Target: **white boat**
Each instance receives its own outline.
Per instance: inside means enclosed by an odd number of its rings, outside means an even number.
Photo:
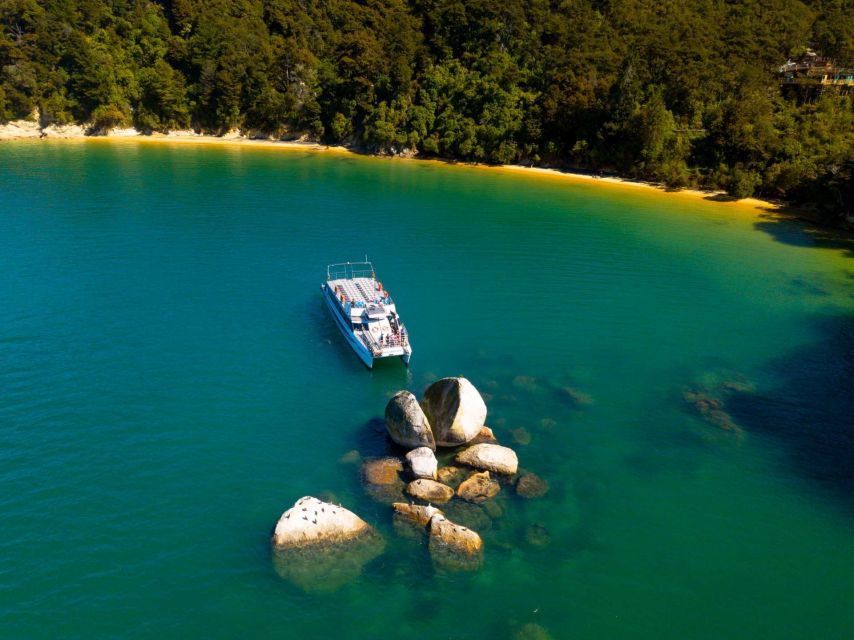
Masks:
[[[364,261],[328,265],[326,282],[321,285],[322,293],[333,318],[350,346],[368,368],[372,368],[375,359],[393,357],[399,357],[408,366],[412,351],[406,329],[401,321],[390,295],[376,278],[372,263]]]

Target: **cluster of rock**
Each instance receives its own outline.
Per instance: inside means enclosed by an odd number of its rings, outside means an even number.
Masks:
[[[402,457],[390,456],[362,461],[361,471],[364,488],[371,498],[392,507],[394,530],[404,536],[425,539],[435,567],[450,570],[474,570],[482,565],[483,541],[477,530],[487,528],[504,509],[494,501],[504,487],[511,487],[523,498],[538,498],[548,491],[548,484],[531,472],[520,472],[517,454],[511,448],[498,444],[492,430],[485,426],[487,411],[483,397],[466,378],[444,378],[429,386],[420,402],[409,391],[400,391],[391,398],[385,410],[385,426],[390,438],[407,452]],[[299,500],[280,517],[272,538],[277,572],[310,590],[314,585],[310,578],[322,572],[324,588],[336,588],[339,582],[328,579],[330,570],[345,581],[358,574],[362,566],[383,551],[383,542],[376,530],[355,514],[340,506],[308,496]],[[452,464],[440,465],[436,448],[456,449],[440,456]],[[358,453],[346,457],[351,463],[360,460]],[[330,562],[343,564],[344,569],[330,566]]]
[[[390,504],[394,511],[395,529],[404,535],[427,535],[430,554],[436,567],[458,570],[473,570],[481,565],[483,544],[477,529],[491,526],[490,514],[499,516],[504,509],[493,502],[505,486],[514,487],[517,494],[525,498],[541,497],[548,489],[547,483],[532,473],[519,471],[518,457],[513,449],[500,445],[491,429],[485,425],[487,408],[482,396],[466,377],[442,378],[429,386],[420,401],[409,391],[399,391],[388,402],[385,412],[385,426],[392,441],[408,451],[402,460],[391,457],[364,461],[362,475],[367,493],[378,501]],[[442,449],[455,449],[441,458],[451,463],[441,466],[435,452]]]

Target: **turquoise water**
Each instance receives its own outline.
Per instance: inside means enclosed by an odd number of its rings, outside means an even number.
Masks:
[[[433,164],[257,149],[93,143],[7,143],[0,147],[0,629],[3,638],[341,637],[512,638],[523,625],[536,622],[556,638],[849,638],[854,628],[854,259],[850,245],[821,239],[799,225],[756,217],[732,206],[633,190]],[[374,456],[387,448],[376,422],[390,394],[405,386],[419,393],[435,377],[461,373],[487,394],[490,426],[519,452],[521,465],[548,479],[552,490],[541,500],[525,502],[503,491],[504,515],[484,531],[485,566],[474,575],[436,573],[423,546],[395,536],[387,508],[363,495],[356,467],[338,461],[350,449]],[[301,496],[325,491],[380,528],[387,548],[354,582],[332,593],[307,593],[275,574],[267,538],[280,513]],[[326,263],[359,258],[367,252],[399,305],[415,349],[410,370],[393,361],[368,372],[348,349],[324,308],[318,289]],[[735,430],[705,421],[681,396],[687,386],[722,398]],[[525,530],[534,523],[548,530],[548,545],[531,545]],[[592,403],[570,403],[565,386],[588,395]],[[515,444],[513,431],[528,431],[530,444]],[[723,392],[725,380],[737,380],[738,390]]]

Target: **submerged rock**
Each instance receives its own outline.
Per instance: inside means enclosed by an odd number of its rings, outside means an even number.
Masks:
[[[723,401],[696,389],[685,389],[683,392],[683,399],[702,415],[713,411],[722,410],[724,405]]]
[[[525,542],[533,546],[542,547],[548,546],[551,542],[551,536],[546,528],[540,524],[536,523],[527,527],[525,531]]]
[[[587,393],[572,387],[567,386],[562,389],[565,399],[572,405],[576,407],[583,407],[592,405],[594,401],[593,397]]]
[[[366,493],[374,500],[380,503],[389,505],[395,502],[401,502],[404,498],[404,490],[405,484],[401,476],[403,465],[399,459],[390,457],[365,461],[362,466],[362,475]]]
[[[385,425],[389,435],[394,442],[401,446],[408,448],[427,447],[432,450],[436,450],[436,444],[430,422],[413,394],[407,391],[400,391],[394,395],[388,403],[385,410]]]
[[[544,495],[549,491],[549,486],[547,482],[532,472],[526,472],[520,476],[516,482],[515,489],[517,494],[525,498],[536,498]]]
[[[461,525],[456,524],[441,515],[434,515],[429,522],[429,542],[428,547],[435,566],[443,569],[455,571],[469,571],[478,569],[482,563],[482,553],[483,545],[480,536],[474,531]]]
[[[416,478],[436,479],[437,475],[438,462],[435,455],[431,449],[427,447],[420,447],[407,453],[406,458],[410,468],[412,475]]]
[[[497,496],[495,499],[488,500],[480,505],[486,515],[493,520],[500,518],[504,515],[504,508],[500,502],[501,502]]]
[[[323,545],[298,548],[282,549],[274,548],[272,555],[273,568],[280,577],[287,580],[306,592],[313,593],[334,591],[358,578],[364,566],[382,553],[386,542],[375,532],[364,536],[332,545]]]
[[[344,464],[359,464],[361,461],[361,455],[358,450],[354,449],[349,451],[342,455],[339,459],[339,463]]]
[[[540,420],[540,427],[546,430],[552,430],[557,426],[557,422],[551,418],[547,417]]]
[[[366,483],[374,485],[391,485],[401,481],[400,474],[403,470],[403,464],[399,459],[391,457],[369,460],[363,462],[362,469],[363,477]]]
[[[436,444],[440,446],[456,446],[467,443],[476,437],[484,425],[487,413],[486,405],[476,388],[465,378],[443,378],[430,385],[425,392],[421,405],[431,425]]]
[[[443,510],[446,516],[455,522],[480,532],[484,532],[490,530],[493,525],[492,518],[486,509],[492,509],[495,505],[494,501],[488,501],[482,505],[478,505],[460,500],[454,500],[443,506]]]
[[[366,522],[350,511],[340,506],[326,503],[309,495],[297,501],[294,506],[284,512],[278,521],[273,533],[272,542],[275,547],[281,549],[307,546],[320,543],[334,543],[352,539],[371,532],[372,528]]]
[[[535,623],[527,623],[517,631],[512,640],[552,640],[551,634],[543,627]]]
[[[461,483],[457,491],[457,496],[466,501],[480,504],[484,502],[498,494],[500,490],[500,485],[491,479],[488,471],[478,473],[474,473]]]
[[[406,488],[407,493],[418,499],[431,503],[443,504],[449,501],[454,495],[454,491],[448,486],[433,480],[425,479],[418,479],[408,484]]]
[[[510,448],[498,445],[488,444],[477,444],[462,451],[455,456],[455,461],[481,470],[486,470],[508,475],[516,474],[518,467],[518,459],[516,453]]]
[[[530,376],[519,375],[513,378],[512,384],[515,388],[531,392],[538,391],[539,387],[535,378]]]
[[[724,402],[720,399],[699,390],[690,388],[683,390],[683,399],[701,416],[708,422],[723,430],[732,432],[738,435],[742,435],[743,431],[732,419],[730,415],[724,410]]]
[[[720,389],[728,393],[753,393],[756,389],[755,384],[748,380],[735,379],[733,380],[726,380],[721,383]]]
[[[514,442],[520,445],[526,445],[530,444],[532,440],[532,437],[529,431],[523,427],[520,427],[512,430],[512,435]]]
[[[465,469],[454,466],[449,466],[438,469],[437,476],[437,480],[442,483],[456,489],[467,476],[469,472]]]

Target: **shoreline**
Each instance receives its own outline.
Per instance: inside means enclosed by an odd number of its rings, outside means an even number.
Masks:
[[[49,141],[96,141],[112,143],[118,142],[231,146],[345,154],[366,157],[439,163],[448,166],[464,167],[523,175],[553,178],[590,184],[597,184],[611,188],[640,189],[663,195],[684,197],[751,210],[756,214],[781,213],[785,210],[793,214],[802,213],[805,219],[810,220],[808,211],[797,211],[785,203],[753,198],[736,199],[721,191],[707,191],[691,188],[673,189],[657,183],[613,176],[600,176],[582,172],[555,168],[515,165],[494,165],[437,158],[425,158],[417,156],[390,156],[378,154],[362,153],[344,145],[328,145],[306,140],[279,140],[247,137],[236,133],[219,136],[196,133],[192,131],[175,131],[168,133],[141,134],[134,129],[116,129],[104,135],[87,135],[85,129],[80,125],[40,128],[36,122],[16,121],[0,126],[0,142]]]

